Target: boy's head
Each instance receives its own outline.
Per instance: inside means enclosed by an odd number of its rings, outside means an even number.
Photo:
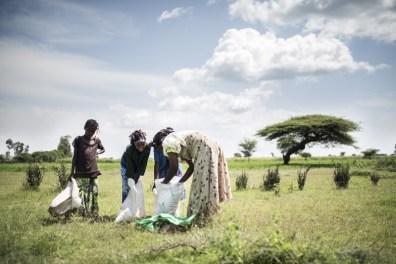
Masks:
[[[94,135],[97,130],[99,126],[98,122],[97,121],[93,119],[88,119],[90,120],[87,120],[84,126],[85,134],[86,136],[90,138]]]
[[[140,130],[135,130],[130,136],[131,144],[134,144],[136,148],[139,152],[143,152],[143,151],[147,144],[146,141],[146,133],[143,131],[139,129]]]

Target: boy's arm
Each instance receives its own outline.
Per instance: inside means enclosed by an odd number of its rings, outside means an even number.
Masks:
[[[101,142],[101,141],[98,137],[98,148],[97,155],[103,154],[105,151],[105,149]]]
[[[71,170],[69,178],[70,181],[72,176],[73,178],[75,171],[76,164],[77,152],[77,141],[76,143],[77,137],[73,142],[72,144],[74,149],[73,152],[72,162],[71,166]]]

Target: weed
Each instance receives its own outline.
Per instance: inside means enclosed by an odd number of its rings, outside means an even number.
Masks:
[[[350,178],[349,167],[350,169],[349,164],[336,164],[334,170],[334,178],[333,178],[335,183],[338,188],[347,188]]]
[[[263,186],[264,190],[273,190],[275,187],[275,185],[280,183],[279,167],[278,166],[274,169],[270,168],[268,168],[267,173],[263,180]]]
[[[248,174],[244,171],[243,170],[241,175],[237,176],[236,181],[236,190],[243,190],[247,189],[248,178],[249,178]]]

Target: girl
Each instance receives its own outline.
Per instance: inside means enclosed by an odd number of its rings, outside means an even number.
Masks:
[[[122,192],[122,201],[123,203],[129,193],[128,178],[132,178],[139,187],[138,189],[142,191],[138,193],[138,198],[141,208],[139,208],[140,216],[143,217],[145,213],[144,208],[144,204],[143,187],[141,186],[141,182],[140,177],[144,175],[147,165],[148,160],[150,153],[151,148],[151,144],[147,144],[146,139],[146,133],[141,130],[135,130],[130,136],[130,142],[122,156],[121,161]]]

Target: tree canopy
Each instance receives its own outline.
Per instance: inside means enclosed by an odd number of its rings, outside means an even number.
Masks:
[[[359,130],[359,125],[352,121],[346,119],[325,115],[304,115],[306,116],[294,117],[282,122],[268,126],[258,131],[257,135],[265,138],[265,139],[270,141],[276,139],[278,143],[277,146],[281,150],[285,165],[290,161],[290,156],[304,150],[307,144],[323,144],[327,146],[332,146],[337,144],[348,145],[354,145],[355,141],[349,133],[355,131]]]
[[[59,145],[58,143],[57,149],[61,155],[65,157],[69,157],[72,156],[71,147],[70,142],[71,136],[67,135],[60,137]]]
[[[256,147],[257,143],[257,140],[253,139],[249,139],[245,138],[239,145],[241,149],[242,154],[243,152],[244,157],[248,157],[248,158],[252,156],[253,152],[255,152]]]

